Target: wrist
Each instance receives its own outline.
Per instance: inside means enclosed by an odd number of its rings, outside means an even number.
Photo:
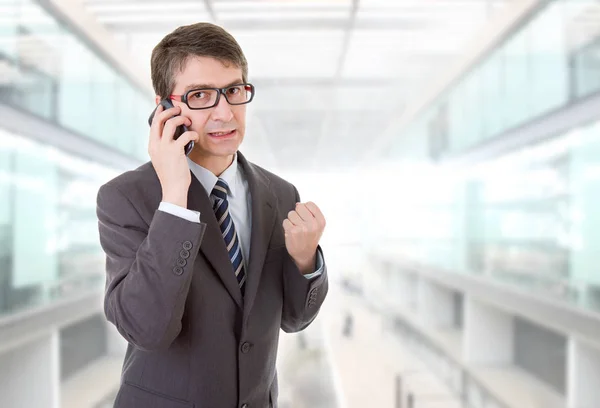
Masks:
[[[165,202],[176,205],[183,208],[187,208],[187,194],[183,194],[179,192],[177,193],[167,193],[163,194],[162,201]]]
[[[303,275],[309,274],[315,272],[316,266],[316,262],[317,258],[315,253],[311,258],[304,260],[294,260],[295,263],[298,268]]]

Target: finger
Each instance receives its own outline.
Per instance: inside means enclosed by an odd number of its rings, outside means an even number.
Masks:
[[[293,225],[298,226],[303,224],[303,221],[296,211],[290,211],[288,214],[288,218],[292,223]]]
[[[316,220],[315,219],[312,213],[305,205],[301,203],[297,203],[296,206],[296,211],[303,221],[308,222],[313,222]]]
[[[197,142],[199,138],[199,136],[197,132],[193,131],[187,131],[182,134],[175,142],[182,149],[191,141]]]
[[[310,211],[318,222],[322,224],[325,224],[325,218],[323,214],[317,205],[313,202],[308,202],[306,203],[305,204],[306,208]]]
[[[178,106],[174,106],[174,107],[164,110],[158,114],[155,115],[155,119],[159,125],[163,126],[165,122],[171,118],[181,114],[181,108]]]
[[[162,131],[165,123],[168,119],[180,114],[181,108],[176,106],[165,110],[164,106],[162,104],[158,106],[151,125],[151,128],[156,129],[158,132],[159,136],[162,135]]]
[[[174,138],[175,131],[178,126],[185,125],[187,126],[192,125],[190,119],[183,116],[177,116],[167,120],[162,133],[162,140],[165,140],[166,142],[170,142],[174,141],[173,136]]]
[[[289,219],[285,219],[283,222],[283,227],[286,234],[290,233],[294,226]]]
[[[151,127],[151,133],[152,135],[150,144],[149,149],[155,149],[157,148],[152,146],[163,140],[164,126],[164,122],[175,116],[179,114],[181,108],[175,107],[164,110],[164,106],[162,104],[157,107],[157,111],[154,116]]]

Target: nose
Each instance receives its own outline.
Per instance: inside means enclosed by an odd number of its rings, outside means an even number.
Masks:
[[[222,93],[220,96],[219,103],[214,108],[211,117],[213,120],[217,121],[230,122],[233,118],[233,112],[231,107]]]

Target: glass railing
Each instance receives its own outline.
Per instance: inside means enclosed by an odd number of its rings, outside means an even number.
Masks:
[[[384,186],[395,186],[389,193],[389,200],[394,203],[393,207],[377,208],[373,202],[373,224],[367,229],[369,236],[377,237],[370,246],[377,253],[383,244],[399,256],[441,272],[466,273],[501,282],[532,294],[544,296],[600,312],[600,276],[597,272],[597,262],[600,251],[600,210],[600,121],[570,130],[544,142],[484,163],[463,168],[450,169],[446,166],[431,166],[428,171],[406,170],[389,171],[393,178],[377,180]]]
[[[394,332],[403,346],[413,351],[416,357],[425,363],[428,367],[460,400],[464,408],[510,408],[497,397],[483,384],[474,377],[467,368],[450,356],[425,335],[403,318],[391,316]],[[419,407],[418,399],[414,401],[414,406]]]
[[[3,0],[0,4],[0,102],[13,106],[39,116],[77,133],[111,147],[127,155],[143,160],[147,160],[147,118],[153,107],[151,97],[127,79],[81,39],[63,22],[44,8],[43,3],[33,0]]]

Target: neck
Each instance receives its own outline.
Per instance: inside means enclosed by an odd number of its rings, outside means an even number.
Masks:
[[[219,156],[203,155],[199,152],[193,150],[188,156],[192,161],[212,172],[215,176],[219,177],[232,163],[235,155],[223,156]]]

